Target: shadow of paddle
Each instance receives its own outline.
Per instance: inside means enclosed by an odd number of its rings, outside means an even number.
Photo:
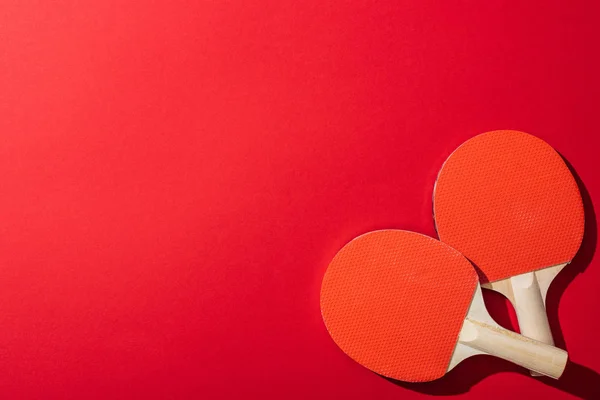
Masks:
[[[440,396],[456,395],[465,393],[482,380],[495,373],[502,372],[513,372],[525,376],[530,379],[535,379],[551,387],[585,400],[600,399],[600,374],[587,367],[569,361],[561,378],[557,380],[545,377],[532,378],[528,371],[505,361],[488,356],[475,356],[458,365],[455,369],[439,380],[425,383],[410,383],[398,381],[388,378],[384,379],[404,388],[425,394]]]
[[[597,229],[596,216],[591,197],[583,182],[571,164],[563,157],[563,159],[574,176],[579,188],[583,203],[585,216],[585,223],[584,234],[582,244],[578,252],[570,264],[560,272],[552,283],[547,294],[546,305],[549,322],[551,327],[554,339],[557,346],[568,350],[568,344],[566,344],[560,328],[560,324],[558,318],[558,305],[563,294],[568,286],[580,273],[584,272],[592,260],[596,250],[597,240]]]

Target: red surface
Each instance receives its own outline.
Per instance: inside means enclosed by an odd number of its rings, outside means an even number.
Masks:
[[[432,393],[469,399],[541,396],[546,399],[599,398],[600,364],[599,320],[589,314],[600,307],[600,261],[592,259],[597,240],[593,207],[600,204],[598,96],[600,92],[598,28],[599,2],[391,2],[320,2],[132,1],[44,2],[2,1],[0,16],[0,373],[0,396],[7,399],[268,398],[420,399]],[[344,243],[361,233],[378,228],[402,228],[433,235],[431,195],[435,176],[447,156],[461,143],[476,134],[495,129],[518,129],[537,135],[558,150],[572,165],[585,185],[586,235],[581,252],[550,289],[550,317],[559,345],[568,347],[572,363],[559,383],[535,378],[503,361],[484,357],[470,359],[436,383],[400,386],[371,373],[343,354],[328,335],[319,314],[319,287],[326,266]],[[506,326],[514,323],[499,295],[488,296],[495,316]]]

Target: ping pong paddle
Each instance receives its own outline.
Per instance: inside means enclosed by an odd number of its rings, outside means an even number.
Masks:
[[[550,344],[554,344],[546,313],[545,300],[549,285],[561,270],[573,259],[581,244],[584,230],[584,214],[583,205],[576,181],[561,157],[552,147],[537,137],[522,132],[505,130],[485,133],[470,139],[453,152],[443,165],[435,185],[433,200],[435,224],[440,240],[455,248],[477,266],[482,287],[498,291],[507,297],[514,305],[521,333],[526,336]]]
[[[336,344],[350,357],[367,368],[386,377],[409,382],[423,382],[438,379],[466,358],[479,354],[494,355],[556,379],[560,377],[567,361],[567,352],[502,328],[488,314],[483,301],[477,273],[469,261],[455,249],[433,238],[413,232],[397,230],[381,230],[365,234],[351,241],[339,251],[331,262],[323,278],[320,301],[322,316],[327,329]]]

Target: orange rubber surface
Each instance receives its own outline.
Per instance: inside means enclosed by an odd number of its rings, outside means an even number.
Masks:
[[[584,229],[584,214],[582,200],[575,180],[561,156],[544,141],[526,133],[515,131],[493,131],[476,136],[463,144],[448,158],[439,174],[434,191],[434,215],[437,231],[440,239],[461,252],[479,268],[480,279],[484,283],[505,279],[509,277],[571,261],[581,245]]]
[[[353,240],[340,250],[329,265],[324,277],[321,290],[321,311],[326,327],[336,344],[354,360],[376,373],[399,380],[414,382],[430,381],[442,377],[446,372],[477,285],[478,277],[471,264],[457,251],[437,240],[417,233],[398,230],[383,230],[365,234]]]

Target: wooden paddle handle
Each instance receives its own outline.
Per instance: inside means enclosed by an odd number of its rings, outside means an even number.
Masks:
[[[568,359],[568,355],[566,351],[523,336],[498,326],[467,318],[459,339],[460,343],[483,352],[509,361],[541,374],[557,379],[562,375]]]
[[[513,305],[515,308],[521,334],[528,337],[550,345],[554,345],[553,337],[547,316],[544,299],[535,272],[531,272],[520,275],[510,278],[513,295]],[[538,374],[532,372],[533,377]]]

